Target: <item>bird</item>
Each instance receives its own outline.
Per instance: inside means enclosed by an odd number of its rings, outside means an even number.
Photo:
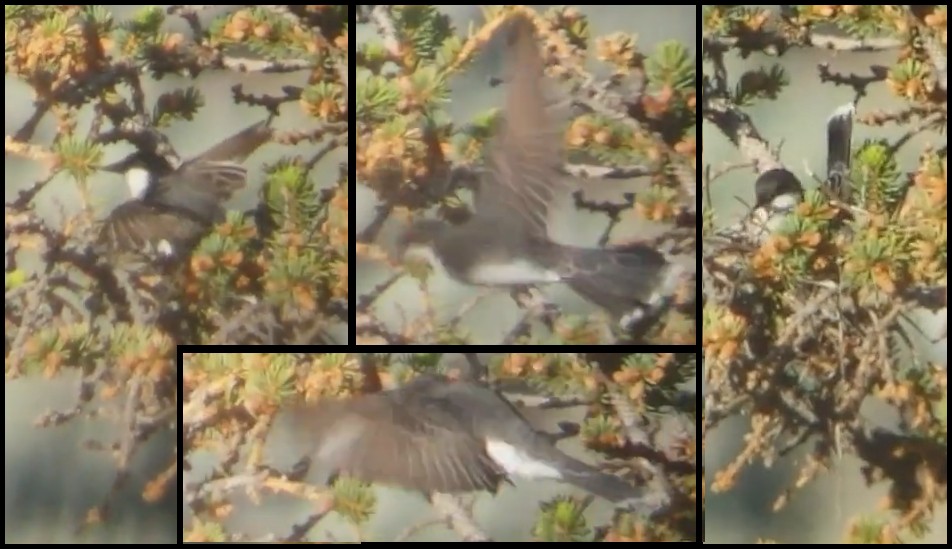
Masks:
[[[750,240],[759,243],[764,241],[768,236],[777,232],[788,217],[804,199],[804,192],[801,182],[793,173],[784,168],[777,168],[765,172],[759,175],[755,183],[755,204],[753,209],[743,221],[743,231]]]
[[[785,168],[774,168],[761,173],[755,181],[755,204],[749,213],[739,223],[718,231],[719,236],[743,239],[755,244],[763,243],[769,236],[777,232],[788,217],[804,199],[804,188],[800,180],[790,171]],[[831,199],[849,203],[851,192],[849,173],[851,150],[852,120],[856,108],[852,102],[836,108],[828,118],[826,126],[827,140],[827,174],[820,187]]]
[[[517,409],[499,393],[475,381],[454,381],[436,374],[421,374],[398,388],[344,399],[325,399],[311,405],[292,408],[289,413],[291,429],[307,439],[308,455],[313,466],[336,475],[345,475],[369,482],[395,486],[426,493],[496,492],[501,485],[515,479],[553,479],[568,483],[620,505],[633,505],[641,502],[644,490],[567,455],[555,447],[550,437],[534,430]]]
[[[436,219],[421,219],[410,225],[397,240],[397,255],[401,260],[422,259],[443,270],[452,278],[465,284],[508,288],[538,284],[566,284],[582,297],[607,311],[623,329],[665,307],[678,286],[690,276],[682,265],[675,265],[661,252],[647,244],[636,243],[604,248],[589,248],[559,244],[551,239],[547,229],[550,206],[556,196],[568,193],[569,187],[562,169],[563,150],[560,130],[550,111],[544,88],[543,62],[535,38],[535,27],[527,17],[518,14],[511,23],[508,87],[502,119],[487,146],[486,169],[475,192],[473,215],[462,224],[452,224]]]
[[[111,256],[157,256],[164,259],[182,259],[214,225],[223,220],[225,211],[222,204],[246,184],[247,171],[239,162],[270,139],[272,133],[267,121],[260,121],[240,131],[193,158],[175,166],[166,158],[152,151],[140,150],[116,162],[100,168],[105,171],[125,174],[132,198],[116,207],[101,224],[97,240],[98,249]]]

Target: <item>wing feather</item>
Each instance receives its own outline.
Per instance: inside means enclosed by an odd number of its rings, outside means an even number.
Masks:
[[[293,411],[300,424],[316,442],[312,454],[317,461],[336,471],[368,481],[394,485],[426,492],[461,492],[479,490],[495,490],[505,474],[486,453],[483,444],[448,415],[427,413],[425,403],[395,399],[389,393],[378,393],[344,400],[325,401],[317,405]]]

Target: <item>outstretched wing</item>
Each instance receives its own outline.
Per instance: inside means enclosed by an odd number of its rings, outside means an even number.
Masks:
[[[526,17],[518,16],[512,24],[508,54],[510,59],[507,76],[507,97],[503,114],[496,133],[488,145],[487,171],[481,179],[476,201],[476,213],[507,222],[519,222],[530,235],[545,236],[549,206],[554,196],[565,188],[564,177],[560,171],[563,156],[562,135],[547,103],[544,87],[543,62],[536,39],[534,26]]]
[[[162,184],[156,191],[158,200],[165,202],[173,200],[182,201],[193,197],[199,193],[210,193],[221,202],[228,200],[234,192],[244,187],[246,183],[247,171],[240,163],[272,137],[272,131],[266,120],[252,125],[215,145],[193,159],[186,162],[175,172],[175,177],[163,179]],[[192,194],[186,194],[190,190]]]
[[[426,492],[455,492],[481,490],[495,491],[506,475],[487,454],[482,443],[456,423],[456,419],[414,402],[398,402],[386,392],[343,400],[329,401],[291,411],[297,430],[314,439],[312,459],[322,466],[370,482],[378,482]]]
[[[138,200],[132,200],[119,205],[103,222],[100,228],[98,241],[107,253],[160,253],[164,255],[181,256],[188,252],[201,238],[210,225],[186,211],[182,211]]]

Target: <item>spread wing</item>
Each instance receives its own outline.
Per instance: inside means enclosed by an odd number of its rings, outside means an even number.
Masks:
[[[565,188],[564,177],[560,172],[563,152],[561,133],[549,110],[544,91],[543,71],[544,65],[535,36],[534,27],[530,21],[520,16],[513,22],[511,39],[507,53],[511,60],[507,75],[507,96],[503,117],[488,147],[487,171],[481,180],[476,199],[476,212],[502,220],[519,221],[532,235],[545,236],[549,206],[555,194]]]
[[[366,481],[394,485],[425,492],[453,492],[483,490],[495,491],[498,485],[505,477],[504,471],[487,455],[483,444],[460,425],[459,420],[432,406],[416,401],[398,401],[385,392],[343,400],[322,402],[315,406],[294,410],[296,428],[315,440],[311,456],[317,463]]]
[[[171,247],[172,255],[180,255],[192,248],[208,229],[208,224],[189,214],[159,205],[136,200],[121,203],[104,221],[99,231],[99,244],[111,252],[145,252],[158,249],[163,240]]]
[[[269,140],[273,133],[266,120],[250,126],[238,133],[224,140],[183,164],[179,169],[176,180],[165,180],[166,185],[156,191],[158,200],[167,203],[183,202],[189,199],[200,198],[199,193],[210,193],[221,202],[229,200],[233,193],[246,185],[247,170],[239,164],[258,148]]]
[[[217,202],[224,202],[230,199],[235,192],[245,187],[247,180],[247,169],[238,163],[227,161],[208,161],[198,162],[190,161],[182,166],[174,176],[167,176],[156,188],[151,198],[162,202],[181,203],[193,199],[201,200],[205,197],[213,198]]]
[[[224,161],[229,160],[239,162],[244,160],[259,147],[268,141],[272,135],[272,130],[269,126],[268,121],[261,121],[246,128],[238,133],[208,149],[195,157],[210,161]]]

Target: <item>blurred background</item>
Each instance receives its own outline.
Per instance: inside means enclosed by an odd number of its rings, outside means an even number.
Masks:
[[[116,426],[117,406],[115,398],[110,404],[101,403],[104,417],[97,419],[82,418],[57,426],[42,428],[33,423],[44,414],[54,411],[66,412],[76,404],[78,375],[69,372],[54,379],[24,378],[6,381],[4,398],[5,470],[5,543],[155,543],[174,544],[178,536],[178,518],[177,492],[174,481],[159,502],[145,503],[142,494],[145,484],[167,468],[174,457],[175,433],[168,431],[156,434],[135,453],[129,465],[130,476],[112,500],[112,514],[101,523],[79,532],[87,513],[106,499],[116,475],[116,464],[109,450],[95,451],[86,448],[90,441],[110,448],[122,433]]]
[[[636,48],[647,55],[652,54],[660,41],[677,40],[694,55],[696,44],[696,6],[591,6],[583,5],[573,7],[588,16],[592,38],[620,31],[636,35]],[[498,343],[524,315],[505,290],[484,291],[443,277],[432,276],[428,281],[430,295],[439,320],[451,318],[478,296],[485,294],[463,318],[462,325],[469,333],[474,343]],[[469,70],[450,79],[451,98],[444,106],[456,125],[466,125],[477,115],[502,106],[506,85],[490,87],[490,78],[504,76],[505,51],[503,42],[498,35],[487,48],[477,54]],[[609,221],[604,214],[577,211],[568,195],[556,201],[550,220],[550,236],[559,243],[594,247]],[[400,331],[399,327],[424,313],[424,304],[419,281],[405,275],[376,301],[373,311],[391,330]],[[645,189],[647,178],[625,180],[590,180],[581,184],[587,199],[620,202],[623,193]],[[356,261],[356,295],[363,295],[392,276],[393,270],[381,261],[358,257]],[[655,237],[665,228],[659,224],[648,223],[629,210],[623,216],[623,221],[612,232],[612,242]],[[566,313],[590,315],[598,310],[562,285],[538,288]],[[355,191],[355,230],[359,233],[374,219],[374,209],[379,203],[375,193],[358,182]],[[481,25],[485,20],[478,6],[440,6],[441,11],[449,16],[462,37],[470,24]],[[377,240],[384,250],[393,254],[395,241],[407,223],[391,214]],[[379,40],[372,25],[357,25],[358,43]],[[598,77],[606,77],[611,69],[594,59],[590,43],[588,68]],[[540,12],[552,6],[532,6]],[[419,212],[423,216],[434,217],[434,212]]]
[[[836,543],[844,539],[851,520],[861,513],[875,516],[886,491],[884,486],[867,487],[860,474],[859,461],[850,456],[836,464],[836,468],[795,493],[784,509],[776,513],[770,511],[775,500],[795,481],[802,454],[795,452],[769,468],[757,463],[740,475],[741,482],[728,493],[706,492],[705,541],[711,543],[752,543],[762,538],[784,543]],[[893,65],[895,52],[837,52],[814,48],[793,48],[780,57],[754,53],[745,59],[729,54],[725,59],[732,84],[746,70],[778,64],[787,72],[790,82],[775,101],[758,101],[744,110],[771,147],[780,146],[780,160],[809,189],[817,186],[805,167],[822,176],[826,170],[826,120],[835,108],[856,99],[853,88],[820,82],[817,65],[828,62],[831,72],[869,76],[872,65]],[[756,175],[751,167],[730,171],[714,182],[710,190],[711,205],[716,213],[716,226],[723,227],[738,220],[754,202],[754,183]],[[749,417],[740,417],[707,434],[704,458],[707,487],[719,468],[725,467],[741,448]],[[942,328],[943,315],[918,310],[915,319],[925,334],[910,330],[923,359],[947,365],[947,340],[930,342]],[[702,166],[716,170],[728,164],[746,161],[718,128],[705,122],[702,126]],[[857,116],[879,109],[899,110],[905,104],[897,101],[881,82],[867,87],[868,94],[857,103]],[[901,171],[914,169],[918,156],[926,145],[944,146],[946,137],[925,132],[914,137],[896,156]],[[887,138],[896,139],[909,129],[901,127],[871,127],[856,123],[853,132],[853,150],[866,139]],[[895,427],[897,420],[886,407],[871,401],[863,412],[873,423],[887,428]],[[939,520],[921,540],[909,540],[921,543],[944,543],[947,539],[947,521]],[[946,510],[936,510],[936,516],[945,516]],[[711,67],[702,64],[702,71]]]

